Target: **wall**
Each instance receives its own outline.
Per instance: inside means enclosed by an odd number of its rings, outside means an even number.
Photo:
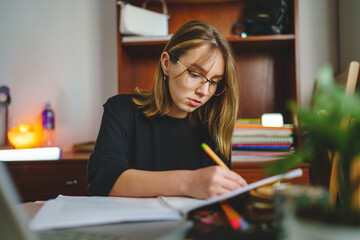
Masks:
[[[56,121],[56,144],[64,150],[69,150],[74,143],[95,140],[99,127],[102,111],[102,105],[107,98],[117,93],[116,9],[114,0],[29,0],[25,1],[15,0],[0,0],[0,85],[7,85],[11,91],[12,102],[9,107],[10,118],[9,123],[10,127],[23,123],[38,124],[40,115],[46,101],[50,101],[55,111]]]
[[[340,71],[346,71],[347,68],[350,61],[360,61],[360,0],[339,0],[339,17],[340,15],[339,24],[340,28],[339,29],[339,45]]]
[[[334,71],[338,72],[338,20],[337,0],[298,0],[299,28],[299,50],[300,88],[300,94],[301,104],[308,107],[310,104],[313,87],[317,72],[324,64],[329,63],[334,67]]]
[[[10,128],[24,122],[36,124],[45,102],[50,100],[55,110],[56,116],[57,144],[64,149],[70,149],[73,143],[91,140],[96,138],[102,112],[102,105],[108,97],[117,93],[116,47],[116,26],[115,1],[111,0],[30,0],[26,1],[14,0],[0,0],[0,85],[6,85],[11,88],[12,100],[10,107]],[[360,0],[298,0],[299,4],[300,88],[300,96],[302,105],[309,105],[316,72],[323,64],[330,62],[338,73],[345,70],[350,60],[360,60],[360,17],[358,13],[360,9]],[[0,108],[0,145],[2,140],[4,110]]]

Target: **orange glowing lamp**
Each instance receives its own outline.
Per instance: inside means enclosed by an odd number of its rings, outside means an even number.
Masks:
[[[18,149],[21,148],[32,148],[38,146],[38,145],[40,141],[39,136],[34,129],[33,125],[27,124],[21,124],[11,129],[8,133],[8,137],[9,141],[14,147]]]

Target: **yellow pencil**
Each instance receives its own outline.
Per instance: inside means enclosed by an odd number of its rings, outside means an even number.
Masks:
[[[233,229],[239,229],[242,225],[242,216],[235,211],[230,205],[224,202],[223,202],[220,204],[227,217],[230,224]],[[205,152],[220,166],[226,169],[229,169],[224,163],[215,153],[207,144],[203,143],[201,145]]]
[[[206,143],[202,143],[201,146],[204,150],[215,162],[216,163],[220,166],[224,168],[229,170],[229,169],[226,165],[216,154]]]

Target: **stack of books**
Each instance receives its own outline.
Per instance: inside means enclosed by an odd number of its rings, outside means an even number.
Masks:
[[[257,122],[253,123],[238,121],[236,123],[232,140],[232,161],[236,162],[239,161],[260,161],[275,160],[279,158],[293,153],[293,149],[294,139],[293,135],[294,131],[294,126],[291,124],[286,124],[281,127],[266,127]]]

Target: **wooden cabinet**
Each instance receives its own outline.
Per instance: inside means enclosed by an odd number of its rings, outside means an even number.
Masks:
[[[173,33],[186,22],[195,19],[207,22],[215,26],[225,35],[235,51],[239,80],[239,90],[240,96],[238,117],[247,118],[259,118],[265,112],[279,112],[283,114],[287,123],[292,121],[291,115],[287,108],[287,102],[290,100],[299,102],[298,80],[297,47],[297,0],[289,0],[289,22],[288,33],[279,35],[251,36],[244,38],[234,37],[231,32],[233,24],[239,21],[245,21],[252,0],[187,0],[183,1],[177,0],[166,0],[170,17],[169,22],[169,33]],[[123,42],[121,34],[117,30],[118,42],[118,93],[133,93],[136,86],[146,90],[151,89],[151,85],[157,64],[166,41],[149,41]],[[148,8],[161,12],[161,6],[154,0]],[[134,4],[138,4],[143,1],[129,1]],[[119,8],[117,10],[119,18]]]
[[[84,154],[63,153],[60,160],[50,161],[18,161],[6,162],[7,168],[19,193],[21,200],[25,202],[28,201],[45,200],[57,197],[60,194],[78,196],[87,196],[86,168],[89,155],[88,153]]]
[[[236,163],[232,163],[232,170],[236,172],[242,176],[248,183],[252,183],[260,180],[264,178],[269,176],[264,173],[264,167],[265,167],[267,163],[261,162],[234,162]],[[309,165],[304,163],[297,166],[302,169],[303,173],[304,174],[300,177],[294,179],[289,182],[296,184],[305,184],[305,185],[309,184]]]

